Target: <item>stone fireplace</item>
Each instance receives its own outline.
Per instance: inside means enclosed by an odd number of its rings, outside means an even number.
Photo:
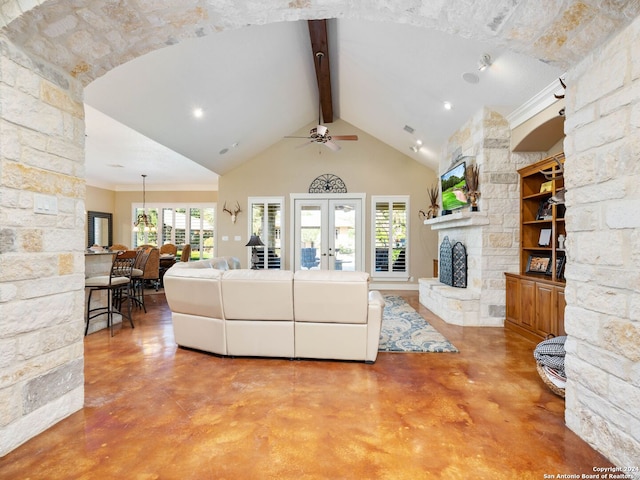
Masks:
[[[459,243],[465,246],[467,256],[466,289],[440,282],[440,278],[419,278],[419,294],[420,302],[448,323],[466,326],[502,326],[504,319],[504,292],[492,295],[486,288],[483,278],[483,229],[489,225],[488,215],[478,212],[461,211],[453,214],[425,221],[432,229],[437,230],[440,244],[446,241],[452,245]]]
[[[518,246],[519,238],[518,224],[519,214],[519,179],[517,169],[541,158],[541,154],[511,152],[510,145],[511,131],[508,121],[501,115],[485,107],[473,117],[450,138],[448,146],[443,153],[440,168],[441,172],[447,171],[456,161],[450,162],[454,151],[463,151],[467,165],[476,164],[480,170],[480,197],[477,212],[466,207],[447,215],[425,220],[425,227],[437,231],[439,246],[446,235],[453,246],[457,241],[465,245],[467,252],[467,288],[458,288],[444,284],[436,278],[419,278],[420,302],[448,323],[464,326],[503,326],[505,315],[505,281],[504,272],[517,272],[519,268]]]

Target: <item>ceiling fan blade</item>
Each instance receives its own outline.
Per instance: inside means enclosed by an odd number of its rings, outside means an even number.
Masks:
[[[356,135],[332,135],[331,138],[335,140],[358,140],[358,136]]]
[[[311,141],[306,142],[295,147],[297,149],[299,149],[307,146],[316,142],[313,140],[309,140]]]
[[[322,143],[325,145],[333,151],[338,151],[342,148],[340,146],[330,140],[327,141]]]
[[[286,136],[282,138],[295,138],[308,139],[312,139],[312,137],[304,136]]]

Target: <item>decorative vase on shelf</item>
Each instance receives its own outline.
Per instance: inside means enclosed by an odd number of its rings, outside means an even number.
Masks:
[[[564,235],[560,234],[558,238],[558,247],[560,250],[564,250],[565,248],[565,241],[566,239]]]
[[[477,192],[469,192],[468,197],[470,201],[470,209],[473,213],[478,211],[478,206],[477,204],[479,195],[481,195]]]

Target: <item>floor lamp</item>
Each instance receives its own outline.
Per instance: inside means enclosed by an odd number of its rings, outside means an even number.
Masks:
[[[245,245],[252,247],[252,254],[251,259],[252,265],[251,269],[258,269],[257,265],[259,260],[257,252],[257,246],[265,246],[261,240],[258,235],[251,235],[249,242]]]

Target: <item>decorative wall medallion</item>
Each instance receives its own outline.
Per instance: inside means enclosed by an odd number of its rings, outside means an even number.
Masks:
[[[309,193],[347,193],[347,189],[345,184],[342,179],[335,175],[331,174],[323,174],[314,179],[309,188]]]

